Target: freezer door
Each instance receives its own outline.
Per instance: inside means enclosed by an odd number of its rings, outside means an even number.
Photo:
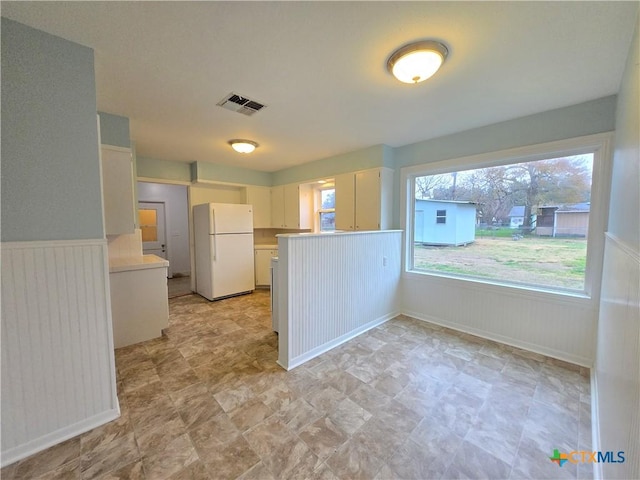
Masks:
[[[211,233],[217,235],[231,233],[253,233],[253,219],[252,206],[244,204],[221,204],[211,203],[210,210],[211,219],[210,223],[213,227]]]
[[[253,233],[249,234],[241,234],[211,235],[213,257],[212,266],[213,297],[218,298],[255,290],[254,266]]]

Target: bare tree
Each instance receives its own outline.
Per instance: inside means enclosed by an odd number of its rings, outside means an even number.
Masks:
[[[434,189],[442,188],[447,182],[446,177],[448,175],[432,175],[426,176],[416,177],[415,182],[415,199],[428,199],[433,198],[433,193]]]

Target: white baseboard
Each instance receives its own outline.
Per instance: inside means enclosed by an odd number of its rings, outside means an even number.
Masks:
[[[286,370],[290,370],[348,341],[371,329],[376,327],[399,315],[399,313],[395,312],[376,319],[324,344],[317,347],[303,354],[291,359],[289,363],[288,368],[279,361],[277,363]]]
[[[591,368],[590,388],[591,410],[592,444],[592,451],[600,451],[600,442],[599,413],[597,379],[596,368]],[[602,464],[598,462],[593,462],[593,476],[594,480],[601,480],[603,477]]]
[[[21,445],[8,450],[1,453],[0,466],[4,467],[46,449],[79,435],[118,418],[120,415],[119,405],[118,408],[100,413],[75,424],[67,426]]]
[[[422,314],[424,313],[409,311],[402,311],[403,314],[416,319],[480,337],[500,343],[536,353],[577,365],[589,368],[593,368],[591,359],[575,355],[571,355],[564,352],[542,347],[538,345],[526,342],[479,329],[472,328],[467,325],[447,321]]]

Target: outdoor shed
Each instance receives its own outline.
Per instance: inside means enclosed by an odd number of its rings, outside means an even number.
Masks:
[[[476,203],[465,201],[425,200],[415,199],[415,217],[414,242],[430,245],[465,245],[475,241]]]
[[[590,202],[576,204],[557,206],[544,206],[539,208],[538,220],[537,224],[536,233],[538,236],[567,237],[587,237],[589,222]]]
[[[522,227],[524,223],[525,211],[525,206],[513,206],[510,211],[508,216],[510,220],[510,225],[509,223],[510,228],[517,228]]]

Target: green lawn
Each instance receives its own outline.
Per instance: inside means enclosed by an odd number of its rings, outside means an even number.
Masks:
[[[414,254],[414,269],[459,274],[483,278],[546,286],[582,290],[584,286],[587,240],[583,239],[569,239],[527,236],[517,240],[512,239],[513,230],[508,236],[501,230],[495,231],[495,236],[478,236],[475,242],[464,247],[438,247],[415,245]]]

